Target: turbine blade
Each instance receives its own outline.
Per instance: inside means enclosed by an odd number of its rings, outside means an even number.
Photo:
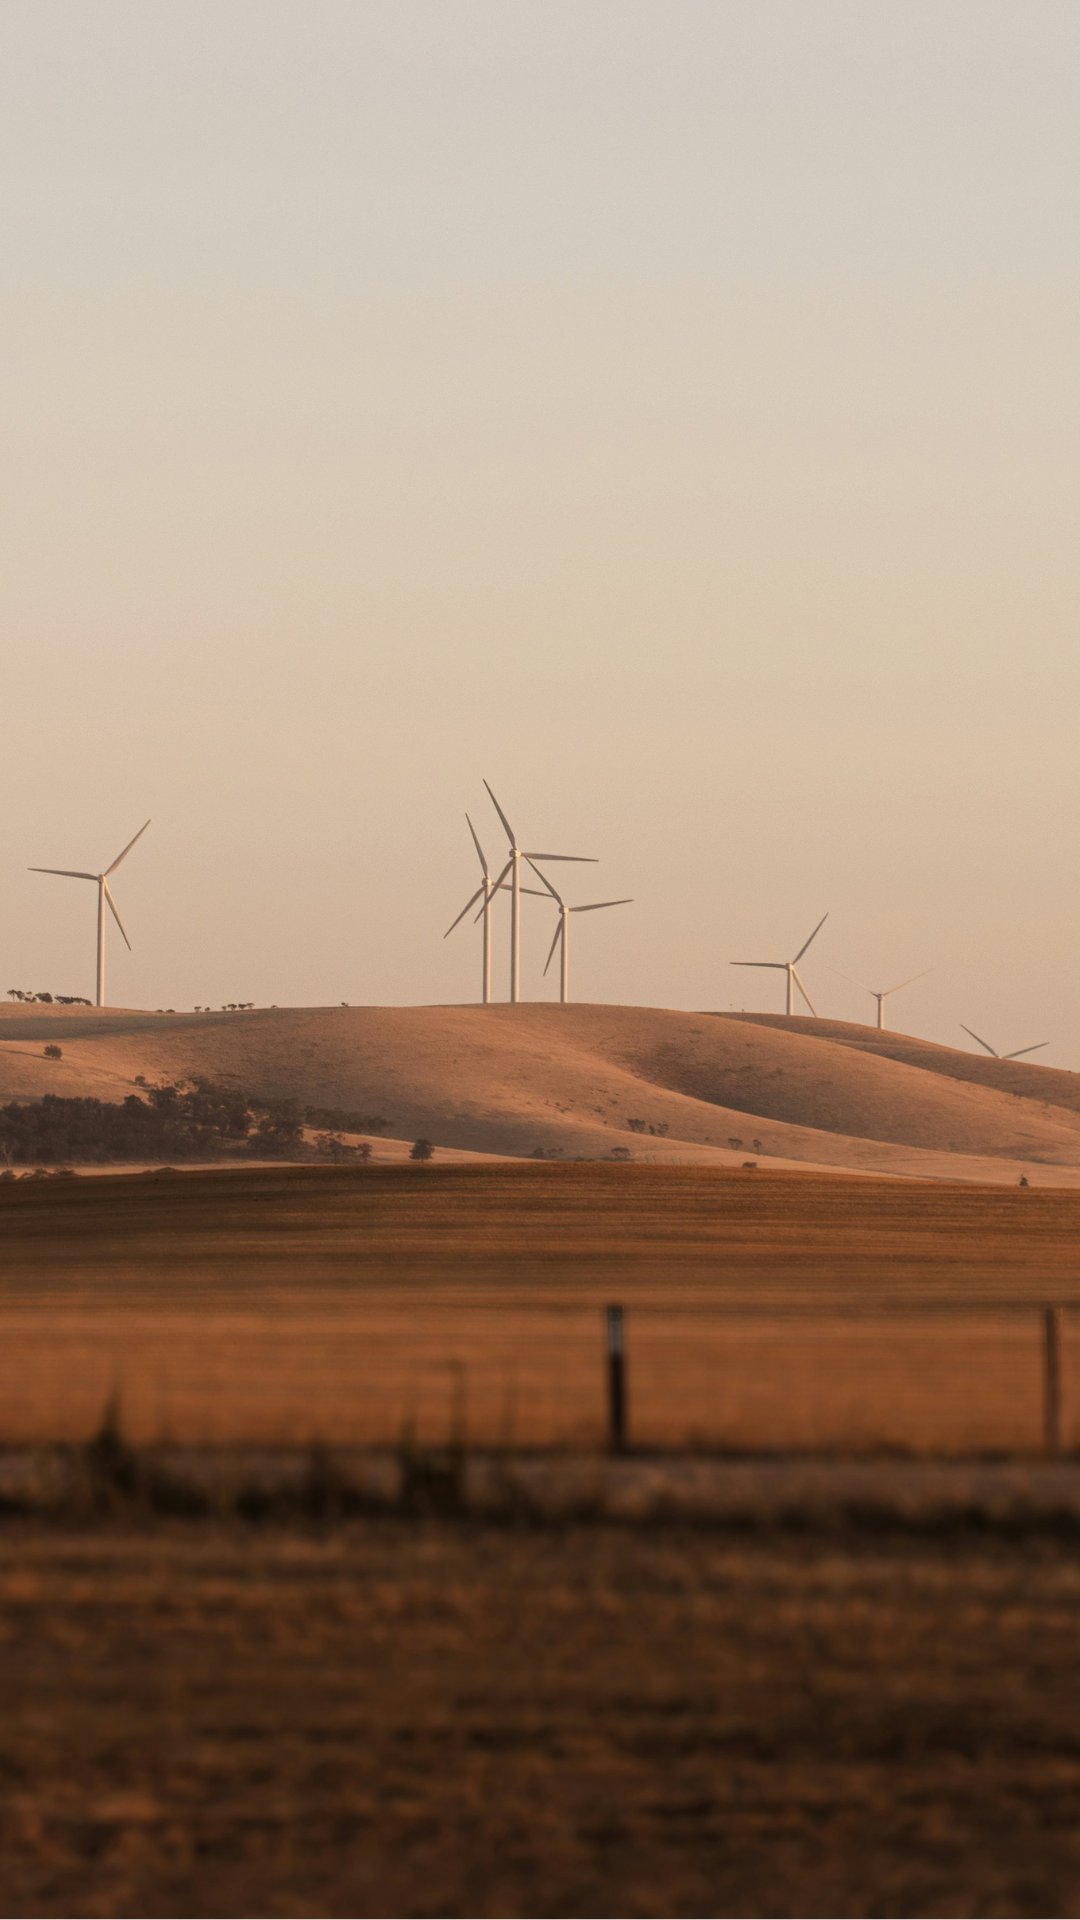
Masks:
[[[1033,1046],[1018,1050],[1001,1057],[1007,1060],[1015,1059],[1033,1051],[1039,1050],[1043,1047],[1049,1045],[1049,1041],[1044,1043],[1037,1043]]]
[[[557,855],[552,853],[533,852],[524,854],[530,862],[542,860],[556,862],[564,862],[594,864],[598,864],[598,857]]]
[[[483,897],[485,889],[482,885],[473,895],[444,935],[444,939],[452,932],[472,907],[478,899]]]
[[[481,847],[470,817],[466,814],[466,820],[478,854],[485,881],[489,879],[488,863]]]
[[[543,971],[545,976],[560,940],[563,936],[564,928],[563,916],[560,914],[559,920],[549,953]]]
[[[541,880],[549,895],[555,899],[561,907],[563,903],[561,897],[547,878],[536,865],[534,856],[526,855],[527,862]]]
[[[118,867],[145,831],[151,822],[148,820],[121,853],[105,871],[106,877]]]
[[[791,966],[792,977],[812,1015],[816,1018],[816,1010],[810,1001],[802,982],[795,970],[794,962]]]
[[[32,867],[27,870],[49,874],[58,875],[62,877],[72,877],[83,878],[97,882],[101,876],[69,870],[41,869]]]
[[[919,975],[913,976],[904,982],[893,988],[886,991],[882,997],[889,997],[897,991],[903,990],[907,985],[912,984],[919,979],[927,976],[934,969],[928,969],[922,971]]]
[[[110,891],[103,879],[102,884],[106,899],[127,946],[131,951],[131,944],[121,921]]]
[[[981,1046],[989,1054],[996,1059],[1001,1057],[993,1048],[970,1029],[965,1026],[964,1023],[960,1023],[963,1030]]]
[[[512,830],[486,778],[483,782],[507,834],[511,848],[516,848],[517,844]]]
[[[794,958],[791,964],[796,965],[803,956],[828,917],[829,917],[827,912]]]
[[[736,966],[749,967],[769,968],[777,970],[786,970],[787,963],[749,962],[737,962],[728,963]]]
[[[876,990],[871,989],[864,983],[859,981],[852,976],[848,976],[840,970],[835,968],[829,968],[839,977],[843,978],[861,989],[876,997]]]
[[[572,913],[587,911],[598,910],[602,908],[612,907],[622,904],[632,904],[632,898],[576,906],[569,909]]]

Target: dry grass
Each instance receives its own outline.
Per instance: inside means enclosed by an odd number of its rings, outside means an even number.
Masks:
[[[171,1529],[77,1535],[19,1526],[0,1533],[0,1770],[0,1912],[13,1915],[994,1915],[1068,1915],[1080,1907],[1080,1675],[1075,1656],[1080,1567],[1056,1549],[876,1549],[770,1542],[738,1546],[676,1529],[637,1535],[602,1529],[526,1534],[382,1523],[317,1535]]]
[[[122,1389],[127,1425],[136,1440],[364,1445],[395,1439],[409,1422],[420,1440],[441,1441],[462,1399],[473,1444],[594,1446],[603,1435],[602,1304],[617,1297],[629,1308],[633,1438],[648,1446],[907,1446],[926,1449],[1032,1448],[1041,1440],[1040,1304],[1079,1298],[1075,1255],[1080,1195],[1062,1191],[903,1185],[817,1175],[637,1167],[505,1165],[497,1168],[264,1169],[0,1186],[1,1281],[0,1440],[19,1443],[86,1437],[111,1389]],[[1073,1316],[1065,1316],[1066,1441],[1072,1441]]]
[[[429,1138],[440,1149],[607,1160],[615,1148],[644,1159],[730,1163],[749,1153],[795,1163],[994,1181],[1080,1183],[1080,1084],[1074,1074],[1025,1061],[1003,1062],[846,1023],[615,1006],[526,1004],[479,1007],[265,1009],[243,1014],[149,1014],[129,1010],[0,1006],[0,1098],[21,1100],[49,1093],[123,1099],[138,1081],[198,1079],[386,1117],[395,1139]],[[43,1058],[45,1044],[61,1044],[62,1060]],[[655,1132],[631,1132],[633,1119]]]

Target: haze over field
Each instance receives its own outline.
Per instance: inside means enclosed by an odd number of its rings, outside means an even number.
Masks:
[[[962,1020],[1004,1051],[1049,1038],[1048,1063],[1080,1066],[1079,908],[1069,866],[1079,691],[1076,388],[1080,13],[1064,0],[1024,8],[998,0],[665,1],[209,0],[9,0],[0,19],[0,311],[3,315],[0,618],[5,639],[4,882],[6,986],[93,993],[91,889],[25,872],[32,865],[100,870],[149,814],[154,823],[117,883],[132,955],[110,930],[110,997],[131,1005],[463,1002],[478,995],[478,937],[441,935],[475,881],[466,806],[494,860],[503,843],[479,782],[487,775],[526,841],[601,857],[572,899],[634,897],[634,907],[591,917],[574,944],[574,994],[599,1003],[780,1009],[780,976],[733,974],[729,959],[783,957],[831,910],[805,971],[815,1004],[831,1018],[867,1019],[871,1003],[830,968],[882,987],[933,966],[890,1013],[931,1040],[965,1047]],[[539,974],[552,916],[528,901],[523,991],[556,995]],[[506,992],[505,929],[498,929],[496,991]]]

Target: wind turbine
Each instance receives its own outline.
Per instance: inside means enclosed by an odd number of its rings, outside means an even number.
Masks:
[[[130,945],[108,885],[108,878],[119,866],[150,824],[148,820],[112,864],[99,874],[65,870],[29,868],[30,871],[84,879],[94,882],[98,888],[97,945],[97,977],[96,1006],[104,1006],[104,985],[105,933],[104,908],[107,903],[130,951]]]
[[[531,861],[546,861],[597,864],[593,857],[569,856],[540,853],[528,853],[519,847],[514,834],[486,778],[483,782],[506,832],[510,846],[510,856],[492,891],[499,891],[508,874],[512,875],[511,958],[511,1003],[519,1002],[520,948],[520,862],[523,857]]]
[[[932,969],[924,970],[918,976],[913,976],[893,988],[881,992],[871,989],[852,977],[833,969],[841,977],[846,979],[871,995],[877,1001],[877,1015],[876,1026],[878,1030],[883,1030],[883,1003],[885,999],[921,978],[925,977]]]
[[[793,986],[797,986],[812,1015],[817,1016],[796,970],[798,962],[803,956],[828,917],[828,912],[822,919],[796,955],[793,960],[781,963],[769,962],[733,962],[729,964],[746,967],[759,967],[786,971],[786,1015],[792,1016],[794,999]]]
[[[544,970],[545,976],[557,946],[561,944],[560,989],[560,1004],[568,1002],[568,923],[570,914],[633,903],[631,899],[627,899],[569,907],[536,865],[532,857],[527,855],[530,864],[559,908],[559,920]]]
[[[962,1030],[963,1030],[993,1057],[1000,1060],[1011,1060],[1046,1046],[1050,1042],[1040,1043],[1013,1052],[1002,1056],[992,1047],[961,1022]]]
[[[479,899],[483,898],[482,916],[484,925],[483,940],[483,1005],[489,1004],[491,997],[491,932],[490,909],[491,899],[498,889],[492,882],[487,862],[470,818],[466,812],[466,819],[480,862],[483,878],[482,886],[475,892],[447,931],[445,938],[450,934]]]

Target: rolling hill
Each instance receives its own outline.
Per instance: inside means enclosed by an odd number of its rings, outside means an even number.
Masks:
[[[481,1007],[259,1009],[251,1012],[176,1014],[19,1004],[0,1008],[0,1101],[27,1100],[48,1092],[121,1100],[137,1081],[210,1079],[317,1105],[384,1115],[400,1141],[424,1134],[441,1147],[476,1153],[564,1158],[740,1162],[749,1155],[764,1162],[929,1177],[1080,1186],[1080,1076],[1032,1063],[1001,1062],[855,1024],[795,1017],[546,1003]],[[49,1044],[61,1047],[60,1061],[43,1057]]]

